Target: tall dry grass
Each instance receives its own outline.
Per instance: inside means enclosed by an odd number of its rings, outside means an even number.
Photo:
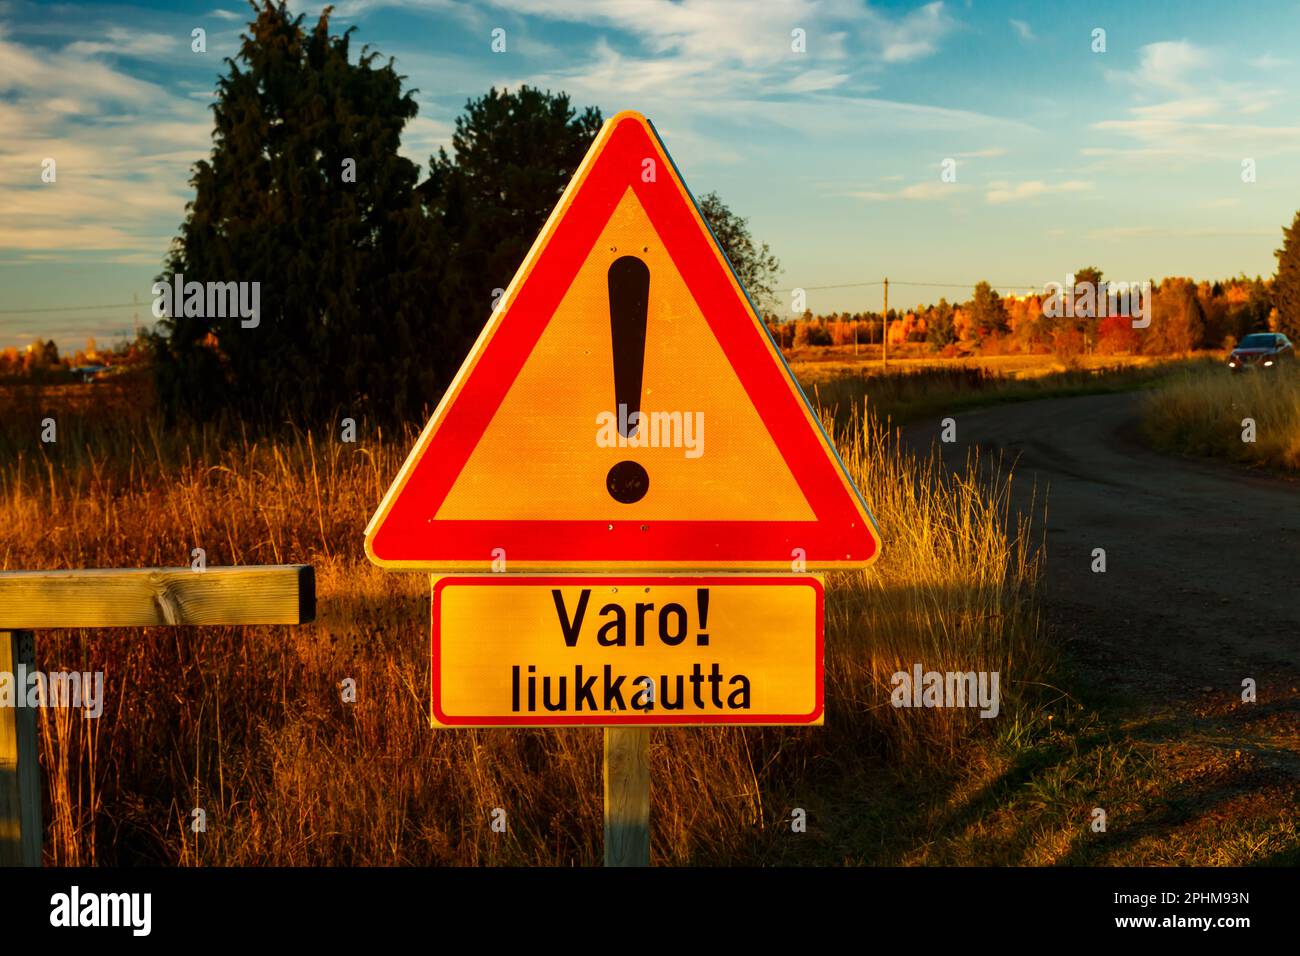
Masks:
[[[1131,357],[1121,360],[1114,357],[1092,356],[1088,365],[1070,369],[1052,364],[1002,368],[983,364],[935,360],[932,364],[918,363],[893,366],[885,372],[868,364],[810,363],[798,367],[798,373],[810,395],[827,408],[836,410],[839,421],[863,405],[877,419],[898,423],[951,414],[965,408],[996,403],[1130,390],[1154,386],[1183,370],[1206,366],[1205,358]]]
[[[432,731],[428,726],[428,578],[378,571],[362,556],[362,529],[416,436],[362,428],[355,445],[289,428],[271,440],[232,428],[168,430],[146,412],[146,403],[96,401],[59,414],[59,442],[41,445],[38,420],[54,399],[27,399],[6,413],[0,433],[0,568],[186,565],[192,547],[205,547],[209,564],[307,562],[318,568],[318,621],[303,627],[224,627],[47,632],[38,636],[38,667],[105,671],[107,702],[100,721],[52,712],[41,723],[47,862],[117,864],[593,864],[602,859],[600,733],[594,729]],[[994,734],[1014,735],[1044,719],[1039,688],[1052,666],[1039,621],[1035,540],[1008,510],[1007,475],[982,467],[959,478],[908,452],[878,423],[849,417],[836,441],[879,522],[885,541],[882,559],[867,572],[833,575],[828,582],[827,721],[822,728],[672,729],[653,733],[653,857],[658,863],[832,862],[867,851],[871,836],[841,826],[842,841],[789,839],[791,808],[803,807],[814,824],[857,812],[861,781],[891,766],[951,770]],[[973,711],[893,709],[889,676],[919,661],[929,670],[999,670],[1003,695],[1001,719],[983,722]],[[357,702],[342,703],[338,684],[349,676],[357,682]],[[491,832],[491,812],[506,809],[508,832]],[[206,811],[206,833],[190,832],[192,809]]]
[[[1158,447],[1177,452],[1220,458],[1251,465],[1300,472],[1300,370],[1295,363],[1288,367],[1234,375],[1219,365],[1191,370],[1144,398],[1142,429],[1150,441]],[[1254,420],[1254,442],[1244,440],[1246,418]]]

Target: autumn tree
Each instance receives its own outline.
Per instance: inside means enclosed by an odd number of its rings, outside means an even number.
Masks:
[[[1175,353],[1189,351],[1202,345],[1205,332],[1205,316],[1193,281],[1185,278],[1174,278],[1163,281],[1152,299],[1152,323],[1144,339],[1143,350],[1149,353]]]
[[[945,298],[941,298],[928,319],[926,339],[932,350],[939,351],[956,342],[958,338],[954,324],[954,316],[952,307]]]
[[[1008,317],[1003,304],[997,292],[984,280],[975,285],[974,295],[969,307],[970,319],[970,327],[981,343],[991,336],[1004,334],[1008,328]]]

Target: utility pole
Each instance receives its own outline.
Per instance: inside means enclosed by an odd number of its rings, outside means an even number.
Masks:
[[[887,351],[888,347],[888,295],[889,281],[886,276],[883,283],[884,289],[884,303],[882,315],[882,368],[887,369],[888,365]]]

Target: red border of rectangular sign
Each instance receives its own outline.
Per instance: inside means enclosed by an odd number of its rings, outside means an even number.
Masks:
[[[452,575],[438,578],[432,589],[431,612],[431,712],[438,725],[450,727],[610,726],[633,725],[665,726],[758,725],[802,725],[815,723],[824,713],[824,586],[820,578],[796,576],[726,575],[697,576],[687,575],[656,576],[614,575],[525,575],[490,574],[486,575]],[[440,643],[440,596],[445,587],[458,585],[489,586],[523,584],[549,587],[569,585],[751,586],[810,586],[815,591],[815,708],[807,715],[783,715],[755,714],[702,717],[698,715],[629,715],[622,717],[607,715],[543,717],[507,716],[449,717],[439,707]]]

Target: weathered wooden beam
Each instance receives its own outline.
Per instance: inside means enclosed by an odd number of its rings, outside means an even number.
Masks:
[[[624,867],[648,866],[650,861],[650,802],[649,727],[605,727],[604,732],[605,866]]]
[[[0,627],[24,629],[185,625],[236,625],[301,624],[315,619],[315,585],[313,567],[306,565],[210,567],[201,571],[185,568],[104,569],[0,572]]]
[[[42,861],[42,838],[39,767],[37,762],[36,711],[28,707],[0,706],[0,866],[40,866]],[[0,681],[9,681],[9,694],[25,693],[25,689],[14,686],[21,665],[29,672],[34,670],[34,637],[29,631],[0,631]]]

